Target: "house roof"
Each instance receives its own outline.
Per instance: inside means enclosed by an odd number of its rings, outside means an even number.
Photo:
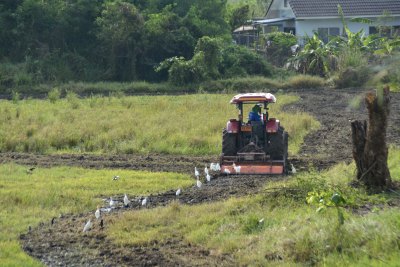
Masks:
[[[249,31],[253,31],[258,30],[252,25],[243,25],[239,27],[232,32],[236,33],[239,33]]]
[[[272,24],[284,21],[294,20],[295,18],[290,17],[288,18],[281,18],[269,19],[265,19],[257,20],[253,21],[254,26],[255,25],[260,24],[267,24],[272,25]]]
[[[341,6],[345,17],[381,16],[386,10],[392,15],[400,15],[400,0],[289,0],[289,4],[297,18],[304,17],[323,17],[338,16],[338,10],[337,5]]]

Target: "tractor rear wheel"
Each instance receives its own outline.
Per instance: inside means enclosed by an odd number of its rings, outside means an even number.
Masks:
[[[275,134],[271,134],[269,137],[269,143],[267,148],[267,152],[273,160],[282,160],[287,161],[288,149],[288,133],[281,127],[280,126],[278,130]]]
[[[222,153],[226,156],[235,156],[237,152],[237,134],[233,133],[228,133],[226,129],[224,129],[223,132],[222,149]]]

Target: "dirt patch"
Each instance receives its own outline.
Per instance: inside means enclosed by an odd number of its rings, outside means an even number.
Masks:
[[[187,243],[177,236],[161,244],[154,243],[143,246],[117,247],[107,236],[97,220],[89,233],[81,233],[89,213],[78,215],[64,215],[60,218],[55,218],[53,223],[47,222],[21,236],[21,243],[26,252],[49,266],[117,266],[175,266],[179,265],[190,266],[233,266],[236,262],[228,255],[222,255]],[[355,119],[366,119],[365,107],[362,100],[359,106],[353,104],[356,98],[366,94],[359,90],[298,90],[290,93],[299,94],[301,101],[284,107],[285,111],[301,111],[311,113],[321,124],[321,128],[307,136],[298,156],[290,158],[290,162],[300,171],[306,170],[311,166],[317,169],[325,169],[341,161],[351,162],[351,131],[350,122]],[[219,155],[202,157],[159,155],[113,155],[109,156],[89,155],[37,155],[17,153],[0,154],[0,162],[13,162],[30,166],[40,166],[47,167],[59,165],[76,166],[91,168],[122,168],[136,170],[142,170],[193,173],[194,167],[217,161]],[[161,194],[149,196],[148,208],[166,205],[175,199],[186,205],[208,202],[257,193],[267,181],[282,179],[290,179],[290,176],[223,176],[214,174],[214,179],[208,184],[204,184],[202,188],[193,187],[185,189],[178,198],[173,190]],[[392,94],[392,106],[389,120],[388,143],[400,145],[400,94]],[[124,211],[142,208],[139,197],[131,196],[132,202],[128,208],[122,207],[122,196],[114,196],[120,205],[103,217],[104,228],[108,227],[109,222]]]

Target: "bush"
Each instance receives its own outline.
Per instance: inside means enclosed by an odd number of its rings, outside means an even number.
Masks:
[[[61,95],[61,91],[56,87],[52,89],[48,94],[48,98],[51,103],[55,103],[56,101],[60,99]]]
[[[385,85],[389,85],[392,92],[393,91],[400,91],[400,63],[399,59],[400,57],[400,53],[396,54],[392,57],[384,61],[382,65],[376,66],[375,71],[376,69],[376,73],[372,79],[371,78],[370,85],[371,85],[375,87],[380,87]]]
[[[282,32],[273,32],[266,35],[265,39],[267,44],[266,49],[266,55],[269,61],[273,64],[279,66],[284,66],[288,58],[292,56],[291,47],[297,44],[297,38],[293,34]]]
[[[305,88],[320,88],[325,86],[326,84],[324,79],[320,77],[307,75],[298,75],[290,78],[287,84],[287,87],[292,88],[298,89]]]
[[[278,88],[282,88],[282,84],[274,80],[269,79],[264,77],[256,76],[250,76],[252,77],[237,78],[223,79],[219,80],[209,81],[201,83],[200,88],[205,91],[210,92],[253,92],[277,90]]]
[[[348,67],[344,69],[339,71],[337,75],[333,80],[336,88],[360,87],[364,85],[368,79],[370,72],[369,67],[367,66],[360,66],[358,67]]]
[[[27,85],[29,85],[33,84],[33,76],[29,73],[27,71],[26,64],[24,63],[17,64],[7,63],[1,63],[0,66],[0,89],[11,87]]]
[[[261,56],[245,47],[231,44],[222,49],[222,59],[219,65],[219,70],[221,74],[224,78],[241,77],[249,75],[256,75],[271,76],[272,70],[272,66]]]

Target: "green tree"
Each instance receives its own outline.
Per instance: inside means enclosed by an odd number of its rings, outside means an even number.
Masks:
[[[229,20],[229,24],[231,28],[232,31],[238,27],[243,25],[247,22],[246,21],[250,19],[250,13],[249,15],[250,8],[251,7],[247,4],[244,5],[235,7],[231,10],[229,16],[228,14]]]
[[[167,72],[160,72],[156,78],[153,68],[166,58],[170,58],[175,56],[180,57],[189,58],[192,56],[196,41],[187,28],[183,25],[182,20],[176,13],[172,12],[172,6],[167,6],[159,13],[149,14],[147,20],[144,25],[144,52],[140,60],[142,66],[139,73],[141,78],[154,80],[167,78]]]
[[[106,2],[100,17],[97,18],[96,22],[98,26],[97,36],[101,43],[102,51],[102,55],[105,63],[108,67],[105,78],[122,81],[134,80],[137,76],[137,58],[142,49],[142,42],[144,21],[142,16],[134,5],[123,1],[114,1],[112,2]]]

